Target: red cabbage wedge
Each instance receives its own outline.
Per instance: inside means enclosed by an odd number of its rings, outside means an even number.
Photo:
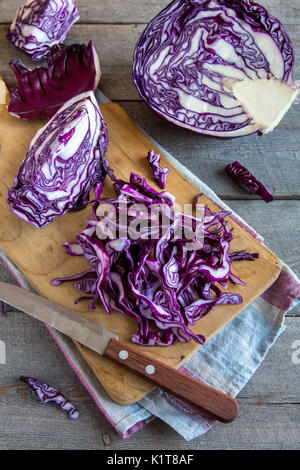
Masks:
[[[38,228],[43,227],[53,221],[56,216],[62,215],[71,210],[78,210],[84,207],[89,199],[89,192],[92,187],[103,182],[106,173],[102,163],[108,144],[108,138],[107,127],[99,108],[93,92],[86,92],[68,101],[46,125],[38,131],[30,144],[28,152],[9,191],[7,200],[13,213],[22,219]]]
[[[61,44],[52,47],[47,57],[47,68],[43,67],[38,67],[32,70],[29,69],[22,64],[21,60],[11,61],[10,66],[14,73],[18,87],[11,89],[11,99],[8,110],[11,114],[23,119],[50,119],[59,109],[64,103],[75,96],[87,91],[95,91],[98,85],[101,75],[99,59],[91,40],[88,45],[80,44],[75,44],[68,46]]]
[[[280,21],[267,12],[265,8],[249,0],[175,0],[150,22],[137,43],[134,56],[133,75],[135,84],[141,96],[154,111],[173,123],[201,134],[224,138],[238,137],[255,133],[264,134],[273,130],[290,107],[298,92],[298,88],[293,81],[294,59],[293,45],[286,31]]]
[[[27,0],[27,2],[18,9],[16,16],[8,31],[7,38],[17,47],[31,56],[33,60],[39,60],[45,57],[48,53],[51,47],[63,42],[72,25],[79,19],[79,14],[74,0]]]

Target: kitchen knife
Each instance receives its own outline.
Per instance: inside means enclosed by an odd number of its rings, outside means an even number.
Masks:
[[[145,378],[171,394],[197,408],[208,416],[224,423],[228,423],[234,420],[238,413],[238,402],[231,397],[161,362],[156,360],[140,351],[138,346],[134,347],[118,340],[118,336],[112,332],[49,300],[17,286],[0,281],[0,300],[32,316],[109,359],[114,361],[128,370]]]

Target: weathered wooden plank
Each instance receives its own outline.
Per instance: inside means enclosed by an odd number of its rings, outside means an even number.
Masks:
[[[11,117],[8,123],[2,112],[1,130],[3,149],[0,168],[2,189],[0,218],[8,221],[0,236],[0,243],[14,262],[21,268],[32,284],[41,294],[67,307],[76,309],[80,315],[93,320],[117,334],[122,342],[127,343],[136,331],[136,325],[125,315],[107,316],[103,307],[95,315],[83,304],[78,305],[79,309],[74,306],[74,289],[71,284],[64,284],[61,289],[52,289],[50,282],[55,276],[64,277],[70,274],[70,259],[61,252],[61,244],[73,238],[84,222],[84,218],[89,216],[90,212],[83,214],[73,214],[73,220],[63,217],[59,218],[60,226],[50,224],[48,231],[39,230],[32,234],[32,228],[27,224],[21,228],[17,217],[13,217],[6,203],[6,188],[14,178],[20,163],[26,152],[28,134],[34,135],[37,129],[36,123],[23,121],[12,131],[16,118]],[[242,306],[233,306],[228,310],[228,306],[220,306],[214,315],[205,317],[197,327],[206,338],[210,338],[235,317],[239,312],[253,301],[255,297],[261,294],[277,279],[280,269],[280,260],[232,221],[228,224],[236,230],[232,246],[233,251],[245,249],[251,252],[258,252],[259,256],[254,265],[239,263],[235,265],[235,274],[248,282],[246,287],[235,286],[234,291],[242,294],[244,301]],[[129,118],[125,111],[115,103],[106,103],[101,106],[110,134],[110,146],[107,156],[112,168],[118,169],[117,176],[125,180],[133,169],[138,173],[150,178],[153,176],[146,158],[139,159],[152,148],[151,142]],[[84,348],[79,349],[110,396],[120,403],[132,403],[141,399],[149,390],[152,385]],[[168,177],[169,189],[181,204],[193,201],[200,191],[185,179],[174,167]],[[169,365],[177,367],[200,347],[194,342],[178,344],[174,352],[167,348],[156,348],[156,358]],[[75,271],[86,269],[86,260],[78,257],[74,267]],[[218,209],[210,199],[203,198],[203,203],[209,204],[212,210]],[[51,261],[45,265],[45,255],[51,253]],[[146,347],[144,353],[151,356],[154,350]],[[104,195],[109,196],[111,192],[106,188]],[[12,155],[15,153],[16,157],[13,165]]]
[[[286,318],[287,329],[279,338],[258,370],[238,396],[240,407],[239,417],[232,424],[222,425],[218,423],[205,435],[188,443],[164,423],[157,419],[129,439],[122,440],[96,406],[77,378],[43,325],[30,317],[19,313],[9,313],[7,317],[0,317],[0,338],[6,342],[7,350],[7,365],[0,365],[0,413],[1,417],[0,440],[0,449],[106,449],[110,450],[139,449],[249,449],[295,449],[299,447],[300,424],[299,418],[299,365],[292,363],[293,342],[300,338],[300,318]],[[71,399],[81,412],[80,418],[75,421],[70,420],[67,414],[52,404],[42,405],[27,385],[19,381],[19,375],[28,375],[39,377],[60,388]]]
[[[170,3],[170,0],[114,0],[112,9],[112,0],[77,0],[76,1],[80,15],[80,23],[146,23]],[[260,4],[266,7],[272,14],[280,19],[283,24],[295,23],[300,17],[300,7],[294,0],[260,0]],[[6,23],[11,22],[18,8],[26,0],[0,0],[1,22]]]
[[[180,449],[262,449],[294,449],[299,448],[299,433],[300,429],[299,414],[299,364],[292,363],[292,355],[295,350],[292,346],[295,340],[299,340],[300,330],[299,319],[288,318],[285,323],[287,328],[278,339],[257,371],[238,396],[240,407],[240,415],[234,422],[229,425],[224,426],[217,424],[206,434],[189,443],[181,442]],[[158,421],[155,421],[136,435],[136,439],[146,448],[151,449],[151,437],[155,432],[158,437],[155,449],[173,448],[169,430]],[[129,440],[129,445],[132,449],[137,443]],[[173,433],[175,446],[177,436]]]

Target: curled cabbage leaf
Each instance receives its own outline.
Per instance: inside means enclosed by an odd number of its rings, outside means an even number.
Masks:
[[[18,87],[11,89],[11,101],[7,110],[12,114],[22,119],[48,119],[52,117],[66,101],[86,91],[95,91],[98,85],[101,75],[99,58],[91,40],[88,45],[80,44],[75,44],[68,46],[61,44],[52,47],[47,57],[47,68],[43,67],[38,67],[32,70],[24,66],[20,60],[10,61],[10,66],[14,73]]]
[[[170,170],[168,167],[164,168],[160,168],[160,162],[161,158],[160,154],[156,154],[154,150],[152,150],[148,152],[147,158],[153,172],[153,176],[156,183],[161,189],[165,189],[167,177],[170,172]]]
[[[48,54],[50,48],[55,45],[63,42],[68,32],[72,26],[79,18],[79,14],[74,0],[29,0],[17,10],[16,16],[8,31],[7,37],[12,43],[23,51],[31,56],[33,60],[40,60]]]
[[[85,92],[67,102],[47,124],[37,132],[30,144],[28,152],[21,166],[8,195],[8,203],[11,209],[17,216],[38,228],[43,227],[53,221],[56,216],[62,215],[71,210],[78,210],[84,208],[89,198],[89,193],[92,187],[102,183],[106,174],[103,164],[103,160],[108,144],[107,126],[100,111],[93,92]]]
[[[174,124],[202,134],[224,138],[243,136],[255,133],[262,134],[272,131],[290,107],[298,92],[298,87],[293,83],[294,53],[293,46],[287,33],[280,21],[268,13],[266,9],[250,0],[175,0],[150,22],[137,43],[134,56],[133,74],[135,84],[141,96],[153,110]]]

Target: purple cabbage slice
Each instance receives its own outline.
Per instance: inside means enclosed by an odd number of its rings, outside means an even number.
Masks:
[[[170,169],[166,167],[167,168],[161,168],[160,165],[160,161],[161,157],[160,154],[156,154],[153,149],[149,151],[147,156],[148,160],[153,172],[154,181],[156,182],[160,189],[164,189],[166,185],[166,183],[167,177],[170,171]]]
[[[153,110],[172,123],[200,134],[223,138],[232,138],[256,133],[263,134],[272,131],[290,107],[298,92],[298,87],[293,81],[294,61],[294,51],[292,43],[283,25],[263,7],[251,0],[175,0],[150,21],[137,43],[134,54],[133,75],[135,84],[140,95]]]
[[[99,108],[93,92],[86,92],[68,101],[46,125],[38,131],[30,144],[28,152],[9,191],[7,200],[11,209],[17,216],[36,227],[41,228],[52,222],[56,216],[60,216],[71,210],[79,210],[85,207],[89,199],[89,193],[92,187],[101,184],[104,180],[106,173],[103,163],[108,144],[107,126]]]
[[[247,285],[231,273],[231,265],[234,260],[245,259],[254,260],[259,255],[242,251],[230,253],[230,246],[233,236],[225,218],[231,214],[227,211],[213,212],[206,206],[202,211],[203,217],[191,217],[193,232],[190,237],[183,231],[177,234],[177,230],[183,227],[187,217],[182,213],[178,212],[174,196],[165,191],[159,192],[150,187],[143,176],[131,173],[129,182],[118,179],[105,160],[105,167],[115,189],[116,198],[102,198],[100,190],[93,208],[93,218],[87,220],[87,225],[83,231],[77,234],[76,241],[63,243],[66,251],[70,256],[85,256],[87,263],[85,271],[63,278],[52,279],[52,285],[57,286],[64,282],[71,282],[83,294],[74,301],[89,300],[89,308],[94,309],[98,303],[102,304],[109,315],[113,309],[136,320],[138,330],[132,337],[132,342],[146,346],[170,346],[179,341],[184,342],[195,341],[201,344],[205,344],[205,336],[194,333],[191,327],[201,318],[209,313],[220,304],[236,305],[242,303],[242,295],[220,290],[219,285],[226,289],[229,281],[244,285]],[[190,245],[197,237],[197,230],[201,230],[203,237],[202,243]],[[132,230],[133,226],[139,227],[134,235]]]
[[[256,195],[263,199],[267,203],[274,200],[272,193],[265,187],[263,183],[256,179],[256,177],[246,168],[237,161],[227,165],[226,170],[230,177],[231,176],[235,184],[251,194]]]
[[[45,57],[48,53],[50,48],[56,44],[63,43],[67,34],[72,26],[79,18],[79,14],[74,0],[27,0],[25,4],[20,7],[17,12],[15,18],[8,31],[7,38],[17,47],[31,56],[33,60],[39,60]]]
[[[99,59],[91,40],[88,45],[80,44],[75,44],[68,46],[61,44],[53,46],[47,56],[47,68],[43,67],[38,67],[31,70],[24,66],[20,60],[10,61],[10,66],[14,73],[18,86],[11,90],[11,99],[7,110],[12,114],[22,119],[50,119],[59,109],[63,105],[70,99],[86,91],[95,91],[98,85],[101,75]]]
[[[20,380],[21,380],[29,385],[35,392],[38,397],[42,403],[46,404],[50,402],[53,402],[60,406],[63,411],[67,411],[71,419],[77,419],[80,415],[79,411],[76,408],[62,393],[55,388],[40,380],[35,378],[22,376],[21,375]]]

